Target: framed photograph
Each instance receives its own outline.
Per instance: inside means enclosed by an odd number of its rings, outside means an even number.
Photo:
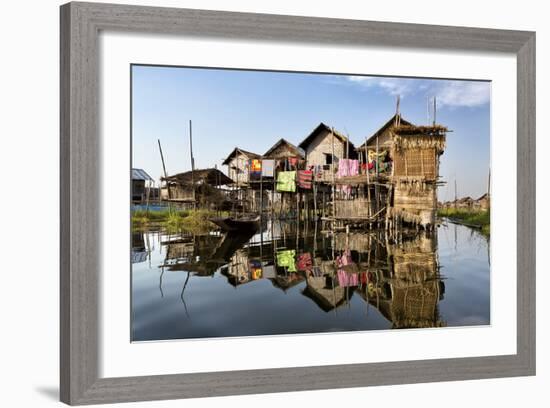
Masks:
[[[61,8],[61,401],[72,405],[307,390],[531,375],[535,375],[535,33],[529,32],[89,3],[68,3]]]

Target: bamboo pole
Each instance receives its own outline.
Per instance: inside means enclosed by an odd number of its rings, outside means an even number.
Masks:
[[[316,184],[315,175],[313,175],[313,185],[312,183],[314,206],[314,216],[316,222],[318,216],[317,213],[317,199]]]
[[[334,128],[331,129],[332,140],[331,138],[332,144],[332,153],[331,164],[332,186],[332,201],[333,213],[332,215],[334,220],[336,217],[336,211],[335,190],[335,176],[334,172],[335,166],[334,168],[335,162],[335,150],[334,141],[335,137],[334,132]]]
[[[371,209],[372,201],[371,203],[370,183],[370,176],[369,174],[370,172],[368,168],[368,156],[367,143],[367,139],[365,136],[365,151],[366,163],[367,183],[367,188],[368,208],[368,215],[370,219],[372,213]]]
[[[454,186],[454,204],[455,210],[457,207],[457,186],[456,177],[455,175]]]
[[[167,189],[168,203],[169,212],[171,212],[171,202],[170,204],[171,199],[171,195],[169,183],[167,179],[167,173],[162,149],[160,139],[157,139],[161,158],[163,169],[166,186]],[[160,201],[160,188],[159,190],[159,203]]]
[[[260,210],[259,210],[261,218],[262,220],[263,214],[263,166],[262,169],[260,176]]]
[[[436,98],[434,95],[433,104],[433,126],[437,125],[436,124],[436,111],[437,107]]]
[[[196,203],[196,197],[195,186],[194,175],[195,165],[193,153],[192,134],[192,122],[193,121],[189,120],[189,134],[190,150],[191,168],[192,190],[193,204],[195,211],[197,206]]]

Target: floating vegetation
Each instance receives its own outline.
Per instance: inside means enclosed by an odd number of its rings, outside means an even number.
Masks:
[[[480,229],[483,234],[489,236],[490,234],[490,210],[479,210],[460,208],[444,208],[438,210],[438,216],[441,217],[447,218],[451,221],[475,228]]]
[[[173,232],[184,231],[198,234],[203,233],[207,233],[217,229],[216,225],[209,221],[211,217],[220,216],[219,212],[205,209],[189,210],[170,209],[166,209],[154,211],[140,210],[136,210],[132,211],[132,230],[143,230],[160,227]]]

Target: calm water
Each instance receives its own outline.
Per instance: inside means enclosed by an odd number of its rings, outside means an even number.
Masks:
[[[433,234],[421,233],[390,240],[383,232],[325,234],[320,227],[274,222],[252,237],[246,236],[215,234],[206,236],[172,235],[161,232],[134,233],[132,239],[132,341],[325,332],[386,329],[486,325],[490,323],[490,275],[488,240],[476,231],[453,224],[443,225]]]

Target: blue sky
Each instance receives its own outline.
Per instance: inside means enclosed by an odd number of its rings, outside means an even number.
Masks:
[[[437,122],[454,131],[447,136],[447,148],[441,159],[441,175],[448,185],[439,188],[439,196],[443,201],[454,197],[454,181],[456,177],[459,197],[468,195],[476,198],[486,192],[490,155],[490,82],[290,73],[172,67],[132,66],[132,85],[133,167],[145,169],[156,181],[162,174],[162,167],[156,139],[161,140],[168,174],[190,170],[189,147],[189,119],[193,121],[193,146],[196,168],[218,167],[235,146],[261,154],[282,137],[295,144],[304,139],[321,121],[347,134],[356,145],[361,143],[389,119],[395,112],[397,94],[401,97],[400,110],[404,118],[416,124],[428,124],[428,98],[437,97]]]

